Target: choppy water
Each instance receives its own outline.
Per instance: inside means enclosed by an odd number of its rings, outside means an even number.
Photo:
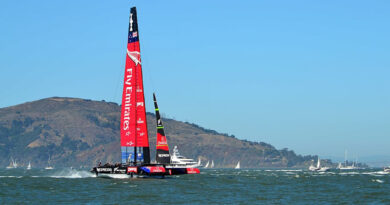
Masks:
[[[201,175],[187,175],[168,177],[164,179],[116,179],[98,178],[86,171],[66,169],[58,170],[40,170],[36,169],[30,170],[18,169],[12,170],[0,169],[0,204],[51,204],[55,203],[76,204],[143,204],[160,203],[193,204],[316,204],[390,204],[390,175],[378,170],[373,169],[354,171],[333,171],[325,173],[315,173],[304,170],[240,170],[226,169],[202,170]]]

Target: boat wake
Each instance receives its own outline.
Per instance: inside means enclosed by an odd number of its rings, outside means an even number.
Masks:
[[[129,179],[130,177],[129,175],[125,174],[99,174],[98,178],[99,176],[99,178],[103,178],[118,179]],[[133,177],[136,178],[136,176]]]
[[[88,171],[84,171],[72,169],[67,169],[65,170],[61,170],[56,172],[49,176],[49,177],[56,178],[89,178],[96,177],[95,174],[93,174]]]

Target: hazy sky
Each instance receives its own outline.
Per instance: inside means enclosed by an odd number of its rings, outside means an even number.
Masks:
[[[53,96],[72,97],[120,102],[126,50],[129,8],[137,5],[146,98],[149,111],[153,111],[152,92],[157,92],[160,108],[167,116],[180,120],[193,122],[218,131],[236,135],[240,139],[269,142],[278,148],[286,147],[294,150],[299,154],[318,154],[324,156],[343,156],[345,148],[351,156],[390,155],[390,11],[390,1],[385,0],[361,1],[262,1],[258,0],[222,1],[199,0],[195,1],[167,0],[130,1],[126,0],[105,1],[89,0],[78,1],[62,0],[20,1],[6,0],[0,3],[0,108]]]

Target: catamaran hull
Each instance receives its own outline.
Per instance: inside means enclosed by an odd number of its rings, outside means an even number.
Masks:
[[[162,176],[169,175],[169,172],[162,166],[154,166],[148,165],[150,166],[102,166],[94,167],[90,172],[96,174],[96,176],[100,176],[110,178],[129,178],[143,176]]]
[[[111,166],[109,167],[105,166],[95,167],[90,172],[95,174],[99,177],[112,178],[125,178],[142,177],[163,176],[172,175],[195,174],[199,174],[200,172],[199,168],[174,167],[170,167],[156,166],[151,165],[147,166]]]
[[[192,174],[199,174],[200,172],[201,171],[197,168],[191,168],[185,167],[187,168],[173,167],[167,167],[168,171],[170,174],[171,175],[175,175]]]

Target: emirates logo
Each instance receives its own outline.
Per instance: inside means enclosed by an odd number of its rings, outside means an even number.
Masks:
[[[140,52],[136,51],[131,51],[127,50],[127,53],[129,57],[136,65],[136,67],[139,63],[141,66]]]

